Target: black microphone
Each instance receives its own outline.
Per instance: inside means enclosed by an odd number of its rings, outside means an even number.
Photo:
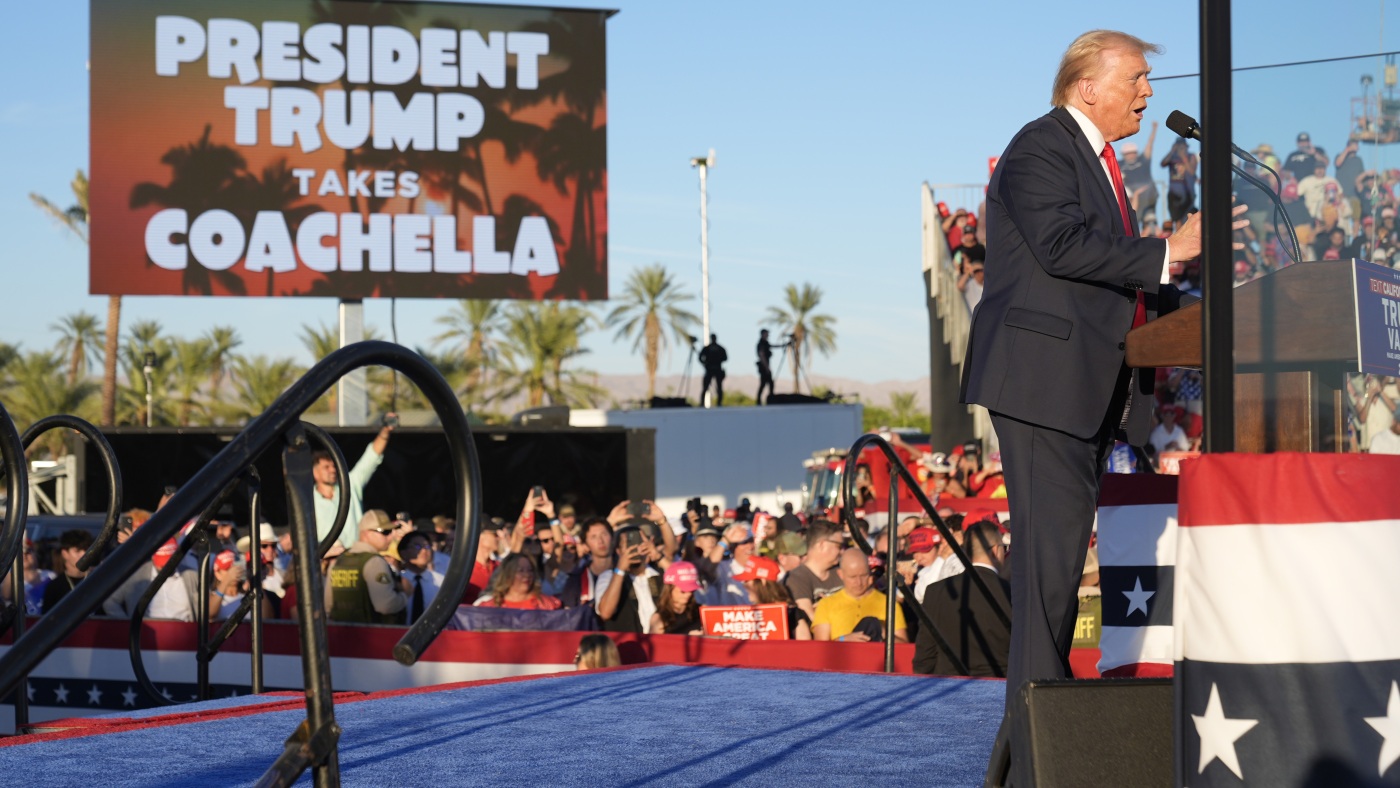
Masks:
[[[1292,248],[1285,247],[1285,251],[1295,262],[1300,262],[1301,251],[1292,222],[1288,215],[1276,190],[1232,163],[1230,168],[1243,178],[1259,188],[1275,205],[1275,227],[1276,231],[1280,215],[1286,227],[1292,244]],[[1202,137],[1201,127],[1196,120],[1178,110],[1173,110],[1168,117],[1165,124],[1172,131],[1182,137],[1201,141]],[[1232,152],[1238,157],[1262,167],[1273,175],[1276,182],[1282,183],[1276,172],[1248,152],[1231,143]]]
[[[1169,115],[1166,121],[1167,128],[1182,137],[1202,141],[1202,131],[1198,122],[1194,119],[1178,110],[1173,110]],[[1231,143],[1232,152],[1238,157],[1260,166],[1265,166],[1249,152]]]

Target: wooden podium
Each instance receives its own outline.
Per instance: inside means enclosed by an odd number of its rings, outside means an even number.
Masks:
[[[1234,289],[1235,402],[1236,452],[1339,451],[1343,449],[1345,373],[1363,370],[1395,375],[1399,366],[1373,343],[1387,340],[1382,290],[1377,290],[1376,282],[1396,280],[1400,272],[1354,260],[1297,263]],[[1125,356],[1130,367],[1202,367],[1202,303],[1196,303],[1128,332]]]

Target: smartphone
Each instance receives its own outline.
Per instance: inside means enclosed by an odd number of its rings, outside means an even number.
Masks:
[[[399,418],[397,414],[386,413],[381,418],[381,426],[396,428],[399,426]]]
[[[634,517],[644,518],[648,516],[650,511],[650,505],[644,501],[634,501],[628,503],[627,510],[629,516]]]
[[[946,218],[951,214],[946,203],[939,201],[936,206],[939,214],[941,218]]]
[[[537,499],[543,499],[544,495],[544,488],[539,485],[535,485],[532,489],[532,496]]]
[[[619,529],[618,535],[621,543],[624,548],[639,544],[644,540],[640,528],[632,527]]]

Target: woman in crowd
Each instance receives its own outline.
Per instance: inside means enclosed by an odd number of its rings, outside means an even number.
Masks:
[[[621,659],[618,649],[614,641],[606,635],[592,634],[582,638],[574,659],[577,670],[583,670],[621,666]]]
[[[747,571],[742,575],[754,604],[783,604],[787,607],[788,635],[789,639],[802,640],[812,640],[810,618],[798,607],[785,586],[777,580],[781,571],[776,561],[760,557],[751,558]]]
[[[235,552],[226,550],[217,554],[212,562],[215,586],[210,593],[208,603],[210,620],[225,620],[235,612],[241,604],[245,589],[246,565],[240,561],[236,561]]]
[[[541,583],[533,560],[527,555],[516,553],[508,556],[503,560],[493,579],[488,593],[475,603],[479,606],[527,610],[558,610],[562,602],[556,597],[541,593]]]
[[[657,612],[652,615],[648,634],[671,634],[704,635],[700,620],[699,607],[693,594],[700,589],[697,567],[689,562],[677,561],[668,566],[664,575],[664,583],[659,599]]]

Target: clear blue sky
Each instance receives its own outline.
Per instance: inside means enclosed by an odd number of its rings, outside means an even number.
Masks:
[[[788,283],[813,282],[826,291],[821,310],[837,317],[838,351],[813,363],[813,371],[875,381],[927,375],[927,325],[919,271],[919,184],[985,182],[987,157],[997,155],[1019,127],[1047,110],[1050,84],[1060,54],[1074,35],[1096,26],[1120,28],[1165,46],[1165,54],[1152,60],[1155,77],[1197,71],[1198,55],[1195,3],[1112,4],[1091,12],[1079,4],[894,2],[860,5],[850,3],[654,2],[578,3],[556,0],[556,5],[621,8],[608,24],[609,155],[612,288],[639,265],[665,263],[699,297],[698,179],[687,159],[715,147],[719,160],[710,177],[713,324],[741,372],[748,372],[759,319]],[[10,154],[0,195],[0,339],[32,349],[50,346],[57,337],[48,327],[64,314],[85,309],[105,319],[106,296],[88,296],[87,249],[44,218],[26,197],[33,190],[67,205],[69,178],[88,163],[88,5],[84,0],[50,0],[13,6],[4,29],[0,68],[11,76],[0,102],[0,142]],[[1239,74],[1236,79],[1235,141],[1249,149],[1266,140],[1285,156],[1301,129],[1334,155],[1346,137],[1350,102],[1365,71],[1382,83],[1380,62],[1368,60]],[[1374,0],[1328,4],[1252,0],[1234,3],[1236,66],[1400,50],[1400,36],[1387,32],[1384,3]],[[295,339],[302,323],[334,323],[337,305],[330,299],[128,297],[122,323],[155,318],[171,333],[194,336],[215,324],[235,324],[244,340],[243,352],[310,358]],[[427,345],[447,301],[403,300],[397,312],[400,342]],[[599,332],[581,365],[602,373],[641,373],[641,358]],[[1174,107],[1199,117],[1197,80],[1159,81],[1147,117],[1161,122]],[[390,310],[387,301],[368,303],[367,318],[387,336]],[[1365,147],[1367,165],[1400,166],[1400,152]],[[680,373],[686,356],[673,351],[661,371]],[[1160,159],[1171,137],[1163,126],[1155,153]]]

